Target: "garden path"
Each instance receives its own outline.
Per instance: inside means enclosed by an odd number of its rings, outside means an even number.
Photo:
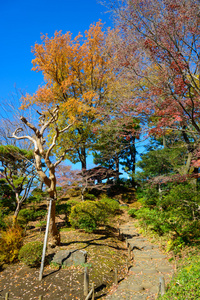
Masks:
[[[128,276],[112,289],[111,293],[106,296],[105,300],[143,300],[147,299],[152,300],[156,299],[158,297],[159,289],[159,277],[164,275],[165,284],[169,283],[172,277],[174,272],[173,267],[169,262],[166,255],[164,255],[159,249],[159,245],[153,244],[145,238],[138,234],[137,230],[134,225],[133,222],[129,222],[120,226],[120,233],[124,235],[133,251],[133,266],[129,270]]]

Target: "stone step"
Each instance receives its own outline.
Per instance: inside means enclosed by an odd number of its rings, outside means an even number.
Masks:
[[[131,223],[120,226],[120,233],[123,233],[126,239],[126,241],[130,246],[132,251],[133,257],[130,263],[132,264],[129,270],[129,276],[125,280],[121,281],[117,287],[117,290],[113,294],[106,297],[106,300],[141,300],[148,299],[155,300],[159,289],[159,275],[164,274],[165,278],[168,283],[173,274],[173,269],[167,260],[167,256],[160,252],[159,246],[152,243],[147,240],[147,238],[140,236],[137,232],[137,228]]]

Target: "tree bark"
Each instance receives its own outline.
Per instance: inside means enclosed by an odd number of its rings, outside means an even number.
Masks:
[[[13,218],[13,226],[15,226],[17,222],[17,218],[21,207],[19,196],[16,192],[15,196],[17,201],[17,206],[14,213]]]
[[[51,248],[55,247],[55,246],[60,244],[60,234],[57,228],[55,220],[56,212],[56,203],[55,199],[52,203],[51,214],[50,219],[49,234],[49,238],[48,243]]]
[[[117,154],[115,157],[115,168],[116,172],[120,173],[119,172],[119,157]],[[115,180],[116,178],[116,182],[119,178],[119,174],[117,174]]]
[[[39,129],[29,122],[23,117],[21,117],[21,121],[27,126],[34,132],[34,136],[24,135],[26,136],[18,136],[17,134],[24,130],[21,128],[17,128],[13,134],[12,137],[19,140],[24,139],[28,139],[34,146],[34,153],[36,170],[41,180],[48,188],[49,197],[53,200],[51,211],[50,222],[50,231],[49,244],[52,248],[60,243],[60,235],[58,230],[56,226],[55,217],[56,208],[55,206],[55,202],[57,198],[55,169],[58,164],[64,159],[66,153],[70,148],[65,150],[61,156],[59,160],[54,163],[51,162],[50,157],[52,149],[55,147],[57,138],[58,138],[59,134],[64,132],[70,128],[73,124],[73,123],[60,130],[58,128],[56,122],[58,118],[59,107],[57,106],[51,113],[51,117],[48,119],[46,119],[46,115],[40,113],[40,122],[42,125]],[[44,132],[53,122],[55,130],[55,135],[53,136],[51,145],[46,150],[44,147],[45,143]],[[46,165],[49,172],[49,177],[42,169],[42,159],[44,159]]]
[[[82,170],[86,170],[87,167],[86,162],[86,150],[84,146],[82,148],[81,146],[81,151],[80,156],[81,166]]]

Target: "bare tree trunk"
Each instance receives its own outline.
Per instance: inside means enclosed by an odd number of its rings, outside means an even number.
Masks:
[[[50,220],[49,235],[49,239],[48,243],[51,248],[55,247],[55,246],[60,244],[60,234],[57,228],[55,220],[56,212],[56,203],[55,199],[52,203],[51,214]]]
[[[57,197],[56,188],[56,182],[55,169],[58,164],[63,160],[67,151],[72,148],[66,149],[59,159],[54,163],[52,163],[50,157],[52,149],[55,147],[57,139],[60,133],[62,133],[69,129],[73,124],[70,124],[63,129],[59,130],[56,122],[58,118],[59,107],[58,106],[50,113],[51,117],[48,119],[46,119],[46,115],[38,112],[40,116],[40,124],[43,124],[39,129],[29,122],[28,123],[27,119],[21,116],[21,121],[27,126],[34,132],[34,136],[24,135],[26,136],[18,136],[17,134],[23,130],[21,127],[17,128],[13,134],[12,137],[19,140],[22,139],[28,139],[34,146],[34,153],[36,170],[41,180],[48,188],[49,197],[53,200],[51,211],[50,222],[50,233],[49,244],[52,248],[60,243],[60,235],[58,230],[56,226],[55,217],[55,202]],[[45,140],[43,136],[45,130],[51,125],[49,124],[54,124],[55,129],[55,133],[52,139],[51,145],[46,149],[44,148]],[[49,177],[42,169],[42,159],[44,159],[46,165],[49,172]]]

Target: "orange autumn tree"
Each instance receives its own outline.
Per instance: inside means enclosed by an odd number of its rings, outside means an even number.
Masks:
[[[100,107],[104,107],[106,103],[109,83],[112,77],[112,73],[109,67],[110,58],[106,53],[106,34],[103,30],[103,25],[100,21],[95,24],[90,26],[89,30],[85,31],[84,37],[80,34],[73,39],[70,32],[64,33],[56,31],[52,38],[43,35],[41,44],[36,43],[32,50],[35,57],[32,62],[34,71],[42,71],[45,81],[45,85],[38,88],[35,94],[31,96],[27,94],[23,99],[23,108],[35,103],[45,109],[59,104],[61,112],[59,118],[59,122],[62,127],[75,121],[75,126],[72,128],[58,140],[57,149],[58,153],[63,151],[63,144],[75,149],[69,153],[67,158],[74,163],[80,161],[82,165],[82,169],[86,169],[86,163],[87,151],[90,150],[91,144],[94,143],[95,136],[92,132],[92,127],[102,121],[102,117],[99,112]]]

